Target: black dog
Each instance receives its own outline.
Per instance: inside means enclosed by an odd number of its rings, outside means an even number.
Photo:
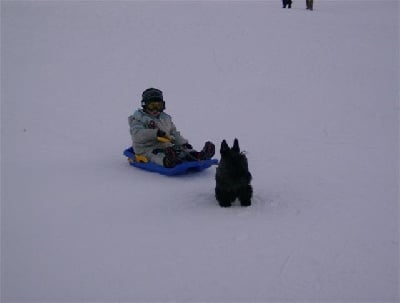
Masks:
[[[230,148],[224,139],[222,142],[220,151],[221,155],[221,159],[217,168],[215,177],[216,181],[215,196],[221,207],[230,207],[232,202],[233,202],[238,198],[242,206],[250,206],[253,190],[250,184],[252,177],[248,169],[248,163],[246,155],[240,151],[238,140],[235,138],[233,147]]]

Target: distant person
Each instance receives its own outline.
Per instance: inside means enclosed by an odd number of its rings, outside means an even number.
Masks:
[[[291,8],[292,2],[292,0],[282,0],[283,6],[283,8],[287,8],[285,7]]]
[[[313,0],[306,0],[306,9],[313,10]]]
[[[195,161],[211,159],[215,153],[215,145],[211,142],[206,142],[202,150],[199,152],[193,149],[192,145],[182,136],[175,126],[170,115],[164,112],[165,108],[165,103],[162,91],[155,88],[149,88],[142,93],[141,108],[136,110],[128,119],[129,123],[133,149],[136,155],[144,157],[146,160],[168,168],[171,168],[185,161]]]

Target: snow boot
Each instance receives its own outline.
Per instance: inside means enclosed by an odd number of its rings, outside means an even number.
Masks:
[[[199,151],[192,151],[187,154],[186,160],[189,161],[193,161],[208,160],[212,158],[214,156],[215,152],[215,145],[211,142],[207,141],[204,146],[202,150],[203,151],[197,152]]]
[[[164,149],[165,156],[163,162],[164,167],[169,168],[175,167],[177,165],[181,163],[181,161],[178,157],[175,151],[172,147],[168,147]]]
[[[202,151],[199,152],[199,156],[200,160],[203,160],[210,159],[214,156],[215,152],[215,146],[212,142],[208,141],[207,141],[204,146],[202,150]]]

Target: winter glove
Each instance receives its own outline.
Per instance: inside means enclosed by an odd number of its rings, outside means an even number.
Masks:
[[[157,132],[157,140],[160,142],[165,143],[169,143],[171,142],[171,138],[168,136],[167,136],[166,132],[163,131],[159,129]]]
[[[157,133],[157,137],[166,137],[166,132],[162,131],[163,130],[158,129]]]

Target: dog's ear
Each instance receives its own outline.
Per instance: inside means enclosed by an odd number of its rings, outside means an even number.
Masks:
[[[240,153],[239,143],[237,137],[236,139],[235,137],[234,142],[232,149],[234,152]]]
[[[221,143],[221,146],[220,153],[223,154],[229,151],[230,149],[226,141],[224,139]]]

